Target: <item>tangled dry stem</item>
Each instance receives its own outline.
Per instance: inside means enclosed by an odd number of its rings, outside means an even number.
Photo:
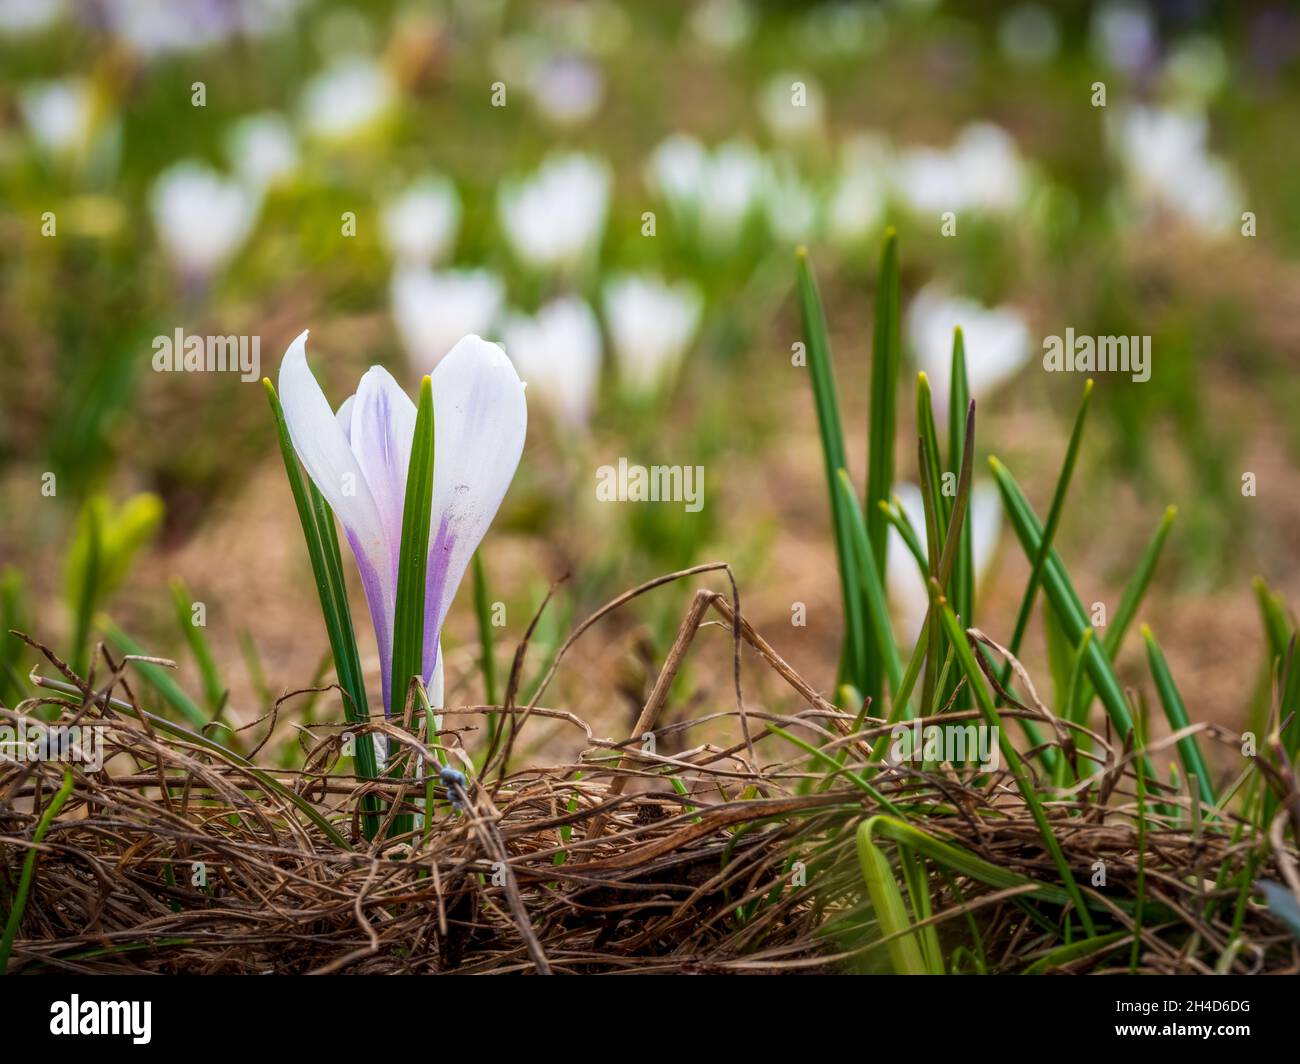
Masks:
[[[0,711],[5,722],[52,720],[100,727],[105,761],[97,772],[48,760],[0,765],[0,899],[13,900],[29,851],[39,858],[8,967],[11,972],[294,973],[719,972],[826,971],[883,964],[882,937],[867,906],[853,847],[857,826],[881,806],[859,783],[871,771],[875,796],[924,814],[917,826],[1007,869],[1050,883],[1056,876],[1025,803],[1005,772],[960,775],[951,767],[868,765],[872,746],[889,738],[884,720],[843,713],[807,684],[740,615],[733,597],[698,590],[629,740],[603,741],[576,715],[537,704],[515,706],[520,652],[505,705],[448,708],[432,747],[423,727],[361,726],[389,738],[391,776],[375,782],[338,773],[345,728],[316,729],[301,770],[259,768],[221,744],[144,711],[130,688],[124,659],[97,685],[40,648],[64,678],[35,677],[51,694]],[[1282,838],[1285,801],[1271,840],[1224,818],[1210,825],[1188,797],[1147,785],[1174,814],[1147,814],[1146,850],[1140,853],[1135,761],[1106,734],[1091,734],[1093,787],[1045,793],[1062,850],[1088,896],[1121,928],[1137,929],[1139,971],[1297,971],[1296,941],[1253,899],[1232,927],[1237,880],[1244,869],[1299,886],[1294,846]],[[1027,916],[1023,889],[999,890],[932,864],[928,873],[935,923],[948,946],[978,946],[990,970],[1019,971],[1060,942]],[[735,708],[664,724],[671,684],[710,612],[718,612],[735,639]],[[470,770],[462,737],[494,717],[498,740],[466,788],[437,786],[430,819],[403,838],[388,838],[393,809],[410,808],[422,817],[433,783],[420,769],[440,755]],[[573,764],[511,769],[513,742],[530,720],[562,721],[582,733],[583,752]],[[796,713],[774,713],[745,702],[740,685],[741,642],[800,700]],[[640,739],[648,731],[684,747],[692,730],[729,724],[735,741],[657,753]],[[799,734],[844,764],[829,777],[771,728]],[[1061,964],[1069,972],[1128,966],[1113,947]],[[390,816],[376,843],[366,839],[363,801],[380,796]],[[73,789],[38,843],[33,837],[67,771]],[[1165,916],[1139,924],[1130,906],[1141,874],[1149,907]],[[578,628],[564,650],[592,624],[666,577],[620,597]],[[1004,715],[1044,718],[1045,707],[1012,705]],[[1108,871],[1105,889],[1086,886],[1099,860]],[[1074,750],[1073,735],[1060,728],[1057,749]],[[1233,741],[1224,730],[1201,726],[1208,737]],[[726,568],[703,565],[674,578]]]

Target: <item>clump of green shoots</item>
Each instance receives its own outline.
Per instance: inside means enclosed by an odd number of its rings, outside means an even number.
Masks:
[[[1032,958],[1020,968],[1034,972],[1099,961],[1126,946],[1129,971],[1141,970],[1144,938],[1155,925],[1189,951],[1216,946],[1215,966],[1227,971],[1241,954],[1240,932],[1252,896],[1260,892],[1280,923],[1300,936],[1300,902],[1287,887],[1256,879],[1285,821],[1280,795],[1299,800],[1292,767],[1300,750],[1300,671],[1295,620],[1262,581],[1256,586],[1265,628],[1270,687],[1277,692],[1260,749],[1243,749],[1247,763],[1235,781],[1216,778],[1156,636],[1146,624],[1140,628],[1154,690],[1172,735],[1177,761],[1170,784],[1161,781],[1152,756],[1172,744],[1156,744],[1115,669],[1171,531],[1175,508],[1165,509],[1108,626],[1095,630],[1055,545],[1083,437],[1093,382],[1086,381],[1045,523],[1004,463],[987,458],[1008,519],[1030,567],[1009,647],[998,647],[972,625],[976,602],[967,511],[974,463],[975,404],[968,401],[964,336],[955,332],[946,454],[932,412],[929,381],[918,376],[916,407],[917,464],[926,520],[924,543],[892,497],[899,364],[899,267],[896,235],[887,233],[880,262],[870,383],[867,476],[861,503],[850,478],[828,332],[807,253],[798,255],[798,289],[827,480],[843,607],[844,635],[839,679],[840,705],[877,736],[867,767],[848,768],[843,744],[832,755],[796,740],[824,781],[843,774],[878,798],[871,779],[915,771],[917,796],[860,819],[854,833],[864,899],[844,898],[837,931],[883,956],[896,973],[934,974],[988,968],[987,944],[969,894],[1003,891],[1031,930]],[[993,731],[1020,810],[1036,835],[1032,876],[975,852],[981,842],[958,843],[953,823],[975,812],[992,838],[1011,801],[995,773],[929,761],[905,770],[884,760],[891,725],[945,718],[964,723],[974,718]],[[1166,902],[1152,899],[1145,852],[1152,833],[1190,832],[1247,848],[1248,860],[1188,874],[1215,877],[1193,928]],[[929,611],[911,652],[896,643],[883,585],[889,526],[898,531],[931,590]],[[1133,784],[1110,822],[1127,822],[1133,836],[1109,890],[1069,843],[1101,820],[1100,809],[1121,798],[1121,778]],[[1046,710],[1015,658],[1041,595],[1053,667],[1055,712]],[[1089,729],[1096,702],[1105,711],[1101,726],[1123,747],[1122,764],[1105,762]],[[940,894],[952,900],[964,938],[935,915]],[[1018,749],[1006,726],[1014,717],[1028,746]],[[955,494],[940,489],[956,475]]]

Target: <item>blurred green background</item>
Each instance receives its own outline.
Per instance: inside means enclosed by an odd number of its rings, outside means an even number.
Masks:
[[[943,380],[946,354],[927,339],[964,324],[984,447],[1011,465],[1044,511],[1083,377],[1042,372],[1042,337],[1065,333],[1152,337],[1151,381],[1104,373],[1060,545],[1087,598],[1114,603],[1135,557],[1169,502],[1181,512],[1148,609],[1208,717],[1237,712],[1259,632],[1248,578],[1300,595],[1296,320],[1300,239],[1300,14],[1287,4],[827,2],[344,3],[253,0],[0,0],[0,542],[6,619],[75,657],[79,622],[106,636],[103,609],[152,652],[185,657],[175,603],[202,599],[209,638],[237,708],[310,681],[325,646],[261,388],[231,373],[155,373],[153,338],[176,333],[259,337],[262,373],[272,377],[288,340],[310,327],[312,366],[336,405],[375,362],[412,387],[452,335],[471,330],[503,342],[530,385],[530,435],[519,474],[484,549],[490,598],[507,604],[501,647],[513,647],[552,580],[569,576],[532,650],[542,661],[570,622],[628,586],[705,559],[732,562],[752,619],[817,686],[831,686],[838,649],[838,595],[816,431],[793,294],[795,246],[808,246],[827,305],[852,460],[865,454],[870,317],[880,236],[895,225],[902,245],[906,407],[917,367]],[[686,602],[685,587],[646,600],[585,662],[635,706]],[[705,507],[597,505],[595,469],[619,459],[706,467]],[[89,592],[77,561],[77,527],[146,492],[120,521],[113,575]],[[994,548],[979,623],[996,636],[1012,619],[1024,562]],[[449,699],[476,682],[466,593],[448,631]],[[33,658],[7,638],[5,693],[14,698]],[[909,418],[900,418],[900,465],[915,452]],[[608,708],[600,686],[568,697]],[[807,606],[807,626],[792,626],[793,603]]]

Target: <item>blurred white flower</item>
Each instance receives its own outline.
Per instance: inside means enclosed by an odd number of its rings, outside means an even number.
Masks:
[[[841,159],[827,205],[827,229],[830,239],[843,246],[858,243],[875,232],[884,215],[888,196],[892,161],[888,144],[882,138],[868,134],[851,137],[841,149]]]
[[[156,178],[151,189],[149,203],[156,231],[168,257],[186,279],[197,281],[207,278],[224,266],[245,241],[255,221],[260,204],[258,196],[235,179],[224,177],[201,162],[186,160],[171,166]]]
[[[38,33],[51,25],[64,14],[66,5],[64,0],[0,0],[0,33],[11,36],[18,36]]]
[[[379,123],[394,106],[397,96],[396,84],[386,69],[371,59],[355,55],[339,59],[308,82],[302,93],[301,108],[303,122],[309,132],[326,141],[344,141],[362,133]]]
[[[784,243],[791,246],[811,242],[819,235],[823,218],[822,201],[816,192],[800,175],[788,160],[777,160],[770,164],[764,185],[763,204],[767,224],[773,236]]]
[[[653,393],[670,386],[699,325],[702,303],[699,292],[688,281],[670,285],[654,274],[617,275],[605,284],[604,309],[613,351],[618,361],[621,382],[630,392],[638,394]]]
[[[110,33],[147,58],[182,52],[194,52],[217,45],[235,36],[259,37],[288,28],[303,0],[225,0],[217,4],[210,0],[97,0],[94,13]]]
[[[45,151],[54,155],[70,153],[85,144],[91,132],[94,116],[94,103],[91,87],[85,79],[69,79],[35,82],[23,86],[20,91],[19,104],[24,121],[34,141]]]
[[[297,170],[299,161],[297,140],[287,120],[277,112],[266,112],[248,116],[237,121],[228,132],[226,144],[227,156],[236,172],[254,189],[264,190],[285,180]]]
[[[1029,360],[1031,353],[1029,328],[1019,312],[1008,305],[987,309],[974,300],[951,296],[934,286],[927,286],[915,296],[909,308],[907,319],[908,335],[918,366],[929,377],[937,418],[946,419],[951,372],[954,328],[962,328],[970,396],[976,399],[983,398],[1012,376]]]
[[[752,32],[754,20],[749,4],[744,0],[704,0],[692,8],[688,21],[689,30],[699,42],[718,51],[727,52],[737,48],[748,40]]]
[[[807,75],[785,72],[772,77],[765,86],[760,97],[760,111],[770,131],[779,139],[797,139],[814,135],[822,130],[825,112],[825,100],[819,84]]]
[[[929,605],[928,592],[917,563],[899,533],[890,525],[886,568],[886,589],[894,614],[896,630],[904,647],[910,648],[918,637]],[[975,482],[972,487],[967,517],[972,536],[972,559],[976,590],[994,559],[1001,528],[1001,502],[996,486],[987,482]],[[894,494],[911,524],[923,549],[926,543],[926,525],[920,489],[914,484],[900,483],[894,485]]]
[[[565,424],[575,428],[585,426],[589,419],[599,380],[602,344],[598,321],[587,303],[577,296],[564,296],[547,303],[532,317],[517,313],[508,316],[501,330],[504,348],[533,395],[552,408]]]
[[[1243,196],[1237,177],[1229,165],[1208,153],[1208,121],[1202,112],[1137,106],[1116,114],[1107,125],[1112,147],[1120,157],[1128,182],[1140,203],[1161,205],[1209,235],[1224,233],[1239,222]]]
[[[597,158],[580,152],[549,156],[535,173],[525,178],[505,181],[499,189],[498,208],[502,229],[518,257],[532,267],[574,271],[595,251],[602,236],[606,218],[611,178],[607,163]]]
[[[390,289],[391,311],[401,339],[412,364],[424,372],[434,365],[465,335],[488,333],[500,313],[504,297],[504,286],[500,278],[485,269],[435,271],[418,267],[404,267],[394,273]]]
[[[400,264],[427,266],[446,257],[453,247],[459,226],[461,207],[459,196],[453,181],[442,175],[427,175],[383,207],[381,217],[381,235],[386,248]]]
[[[759,206],[769,173],[763,157],[746,141],[728,141],[710,151],[693,138],[683,134],[674,134],[660,143],[652,153],[647,165],[646,179],[649,186],[664,198],[683,224],[696,229],[704,242],[716,249],[729,249],[742,233],[745,224]]]
[[[547,57],[532,65],[528,79],[530,94],[542,116],[559,126],[575,126],[590,120],[600,107],[604,93],[604,78],[599,66],[584,56],[577,54],[565,54]]]
[[[1059,47],[1060,33],[1055,17],[1049,10],[1035,3],[1026,3],[1013,8],[1003,18],[999,27],[999,40],[1003,54],[1014,63],[1024,66],[1038,66],[1049,62],[1056,54]]]
[[[988,123],[973,123],[963,128],[950,149],[912,148],[900,152],[895,173],[895,182],[902,198],[916,212],[929,214],[970,209],[993,211],[1010,211],[1023,201],[1025,189],[1024,166],[1013,139],[1001,128]]]

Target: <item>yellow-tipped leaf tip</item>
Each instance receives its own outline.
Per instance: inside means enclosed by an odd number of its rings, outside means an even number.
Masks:
[[[1171,504],[1166,507],[1165,514],[1165,521],[1171,521],[1177,516],[1178,509],[1176,505]]]
[[[808,250],[806,246],[801,244],[796,247],[795,252],[796,258],[802,261],[807,259],[808,255]]]
[[[1091,394],[1094,387],[1095,382],[1093,378],[1088,378],[1085,382],[1084,393],[1085,397]]]
[[[1153,634],[1149,624],[1143,622],[1140,626],[1140,632],[1145,640],[1153,640]]]

